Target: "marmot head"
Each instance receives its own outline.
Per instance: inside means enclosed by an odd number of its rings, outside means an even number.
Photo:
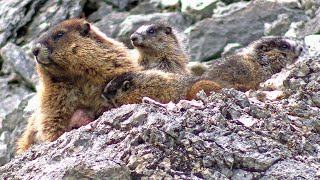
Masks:
[[[102,94],[102,97],[109,103],[115,107],[117,107],[120,105],[122,105],[122,96],[128,96],[128,91],[133,91],[134,85],[134,79],[136,75],[132,72],[127,72],[111,80],[106,86]]]
[[[304,48],[300,43],[292,38],[279,36],[267,36],[253,42],[246,48],[248,53],[251,53],[258,57],[255,57],[263,62],[260,63],[262,64],[266,63],[268,64],[277,63],[281,63],[283,67],[288,64],[291,64],[295,62],[302,52]],[[277,62],[272,62],[274,60]]]
[[[159,52],[167,50],[173,46],[179,46],[179,42],[175,34],[174,30],[173,28],[163,23],[159,23],[155,24],[145,25],[142,26],[130,36],[131,41],[133,46],[137,48],[139,51],[148,52],[153,52],[151,53]]]
[[[48,30],[45,34],[41,36],[37,42],[33,45],[32,51],[36,58],[37,66],[43,69],[53,76],[61,76],[67,73],[73,75],[97,76],[97,73],[93,67],[93,63],[95,66],[108,65],[113,66],[113,64],[107,62],[122,56],[125,57],[127,56],[125,48],[123,44],[108,37],[84,19],[71,19],[62,22]]]

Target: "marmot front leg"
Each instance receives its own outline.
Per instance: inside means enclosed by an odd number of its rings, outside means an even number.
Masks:
[[[78,107],[77,102],[77,98],[71,98],[76,97],[77,91],[71,87],[69,87],[62,85],[58,86],[51,86],[49,93],[47,90],[44,94],[41,99],[42,99],[40,109],[40,113],[37,114],[35,118],[35,122],[39,128],[39,136],[41,141],[47,142],[51,142],[55,140],[65,132],[71,130],[69,127],[71,120],[71,118]]]
[[[33,144],[36,142],[35,136],[36,136],[37,131],[35,127],[34,120],[35,122],[35,114],[37,113],[34,113],[28,120],[28,122],[27,127],[25,131],[19,139],[18,139],[16,144],[17,152],[18,155],[23,153],[25,151]]]

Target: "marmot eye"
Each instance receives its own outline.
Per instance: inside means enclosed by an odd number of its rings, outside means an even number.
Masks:
[[[64,36],[65,33],[63,32],[58,32],[54,37],[54,39],[58,39]]]
[[[289,49],[291,47],[287,44],[283,44],[282,43],[281,48],[285,49]]]
[[[153,29],[149,29],[148,32],[150,34],[154,33],[156,31]]]

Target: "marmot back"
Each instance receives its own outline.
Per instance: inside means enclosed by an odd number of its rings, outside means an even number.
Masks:
[[[199,78],[195,77],[164,72],[159,70],[145,70],[147,71],[135,72],[129,72],[119,76],[110,81],[107,85],[104,90],[103,95],[107,101],[117,107],[122,105],[127,104],[141,103],[143,97],[148,97],[162,103],[177,102],[182,99],[188,99],[186,100],[197,99],[196,94],[203,89],[206,93],[210,93],[212,91],[221,91],[221,86],[213,81],[207,80],[203,80]]]
[[[267,80],[269,78],[274,74],[279,72],[288,64],[294,63],[304,48],[296,41],[288,37],[272,36],[268,37],[264,37],[248,45],[242,52],[212,61],[209,68],[204,75],[204,78],[212,80],[220,84],[226,88],[234,88],[242,91],[253,90],[257,89],[260,83]]]
[[[130,38],[133,45],[138,51],[138,55],[137,59],[139,64],[145,68],[146,70],[151,69],[164,70],[162,71],[181,74],[190,74],[190,71],[188,70],[187,63],[189,62],[189,58],[182,44],[180,39],[179,34],[176,30],[169,26],[162,23],[158,23],[156,24],[144,25],[139,28],[136,32],[132,34]]]

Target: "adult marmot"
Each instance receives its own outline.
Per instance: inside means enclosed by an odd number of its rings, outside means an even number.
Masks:
[[[181,75],[172,73],[164,72],[160,70],[148,70],[140,72],[129,72],[121,75],[115,78],[106,85],[103,95],[108,102],[112,104],[116,107],[126,104],[141,103],[143,97],[149,97],[159,102],[164,103],[173,102],[177,102],[182,99],[188,99],[186,100],[197,99],[196,95],[200,90],[204,90],[206,93],[210,93],[212,91],[220,91],[221,89],[220,85],[216,83],[209,80],[202,80],[196,77]]]
[[[208,69],[204,75],[204,78],[212,80],[220,84],[226,88],[234,88],[242,91],[253,90],[257,89],[260,83],[265,81],[270,78],[273,74],[277,73],[288,64],[294,63],[304,48],[296,41],[288,37],[272,36],[265,37],[253,42],[241,52],[216,60],[212,61]]]
[[[87,121],[101,115],[104,110],[104,101],[101,95],[106,84],[115,77],[129,71],[138,70],[139,66],[130,57],[128,49],[121,43],[107,37],[95,27],[83,19],[69,19],[55,26],[42,36],[33,47],[32,51],[36,58],[36,69],[40,79],[40,89],[38,93],[40,100],[40,106],[30,119],[26,130],[17,143],[18,154],[22,153],[32,144],[36,142],[50,142],[55,140],[65,132],[70,130],[74,124],[76,127],[88,123]],[[77,120],[85,122],[73,122]],[[86,113],[83,118],[82,113]]]
[[[162,70],[166,72],[176,73],[183,74],[189,74],[190,72],[188,69],[187,65],[189,58],[185,51],[185,49],[182,44],[179,35],[177,31],[171,27],[162,23],[158,23],[156,24],[144,25],[140,27],[137,31],[132,34],[130,38],[133,46],[137,49],[138,53],[138,63],[146,69],[155,69]]]

